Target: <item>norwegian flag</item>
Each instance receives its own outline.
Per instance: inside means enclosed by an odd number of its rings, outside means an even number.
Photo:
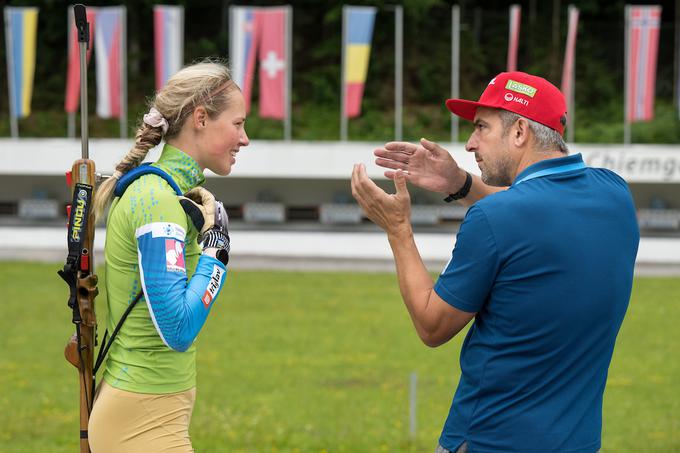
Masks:
[[[654,107],[655,85],[659,36],[662,6],[654,5],[652,6],[627,6],[627,16],[626,21],[627,25],[626,74],[626,117],[628,122],[643,121],[648,121],[654,118]]]

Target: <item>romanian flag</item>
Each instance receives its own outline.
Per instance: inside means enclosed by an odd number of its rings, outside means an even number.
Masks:
[[[14,119],[29,116],[35,69],[38,8],[30,7],[5,7],[4,12],[6,28],[6,34],[7,60],[10,102],[10,113]]]
[[[344,10],[343,18],[345,31],[343,43],[345,99],[343,99],[346,117],[351,118],[359,116],[361,111],[361,104],[367,72],[375,17],[377,7],[366,7],[346,6]]]
[[[183,62],[184,32],[184,8],[180,6],[156,5],[153,7],[154,15],[154,32],[156,83],[156,90],[159,91],[171,76],[181,69]]]

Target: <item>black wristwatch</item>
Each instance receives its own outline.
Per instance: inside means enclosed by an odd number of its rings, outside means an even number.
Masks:
[[[461,199],[467,196],[471,188],[473,179],[471,174],[468,172],[466,172],[466,178],[464,183],[460,190],[453,194],[450,194],[443,200],[448,203],[452,201]]]

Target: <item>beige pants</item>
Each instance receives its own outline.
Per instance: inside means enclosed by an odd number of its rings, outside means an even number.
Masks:
[[[187,453],[194,452],[189,435],[188,429],[195,400],[195,388],[180,393],[164,394],[146,394],[129,392],[117,389],[102,381],[93,408],[89,424],[89,441],[92,453]]]

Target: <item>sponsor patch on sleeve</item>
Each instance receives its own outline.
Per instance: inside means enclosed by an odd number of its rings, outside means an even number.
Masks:
[[[212,274],[202,299],[203,302],[206,307],[209,307],[219,291],[222,282],[222,278],[225,271],[217,265],[214,265]]]
[[[168,271],[185,272],[186,270],[184,254],[184,245],[181,241],[174,239],[165,239],[165,245],[166,267]]]

